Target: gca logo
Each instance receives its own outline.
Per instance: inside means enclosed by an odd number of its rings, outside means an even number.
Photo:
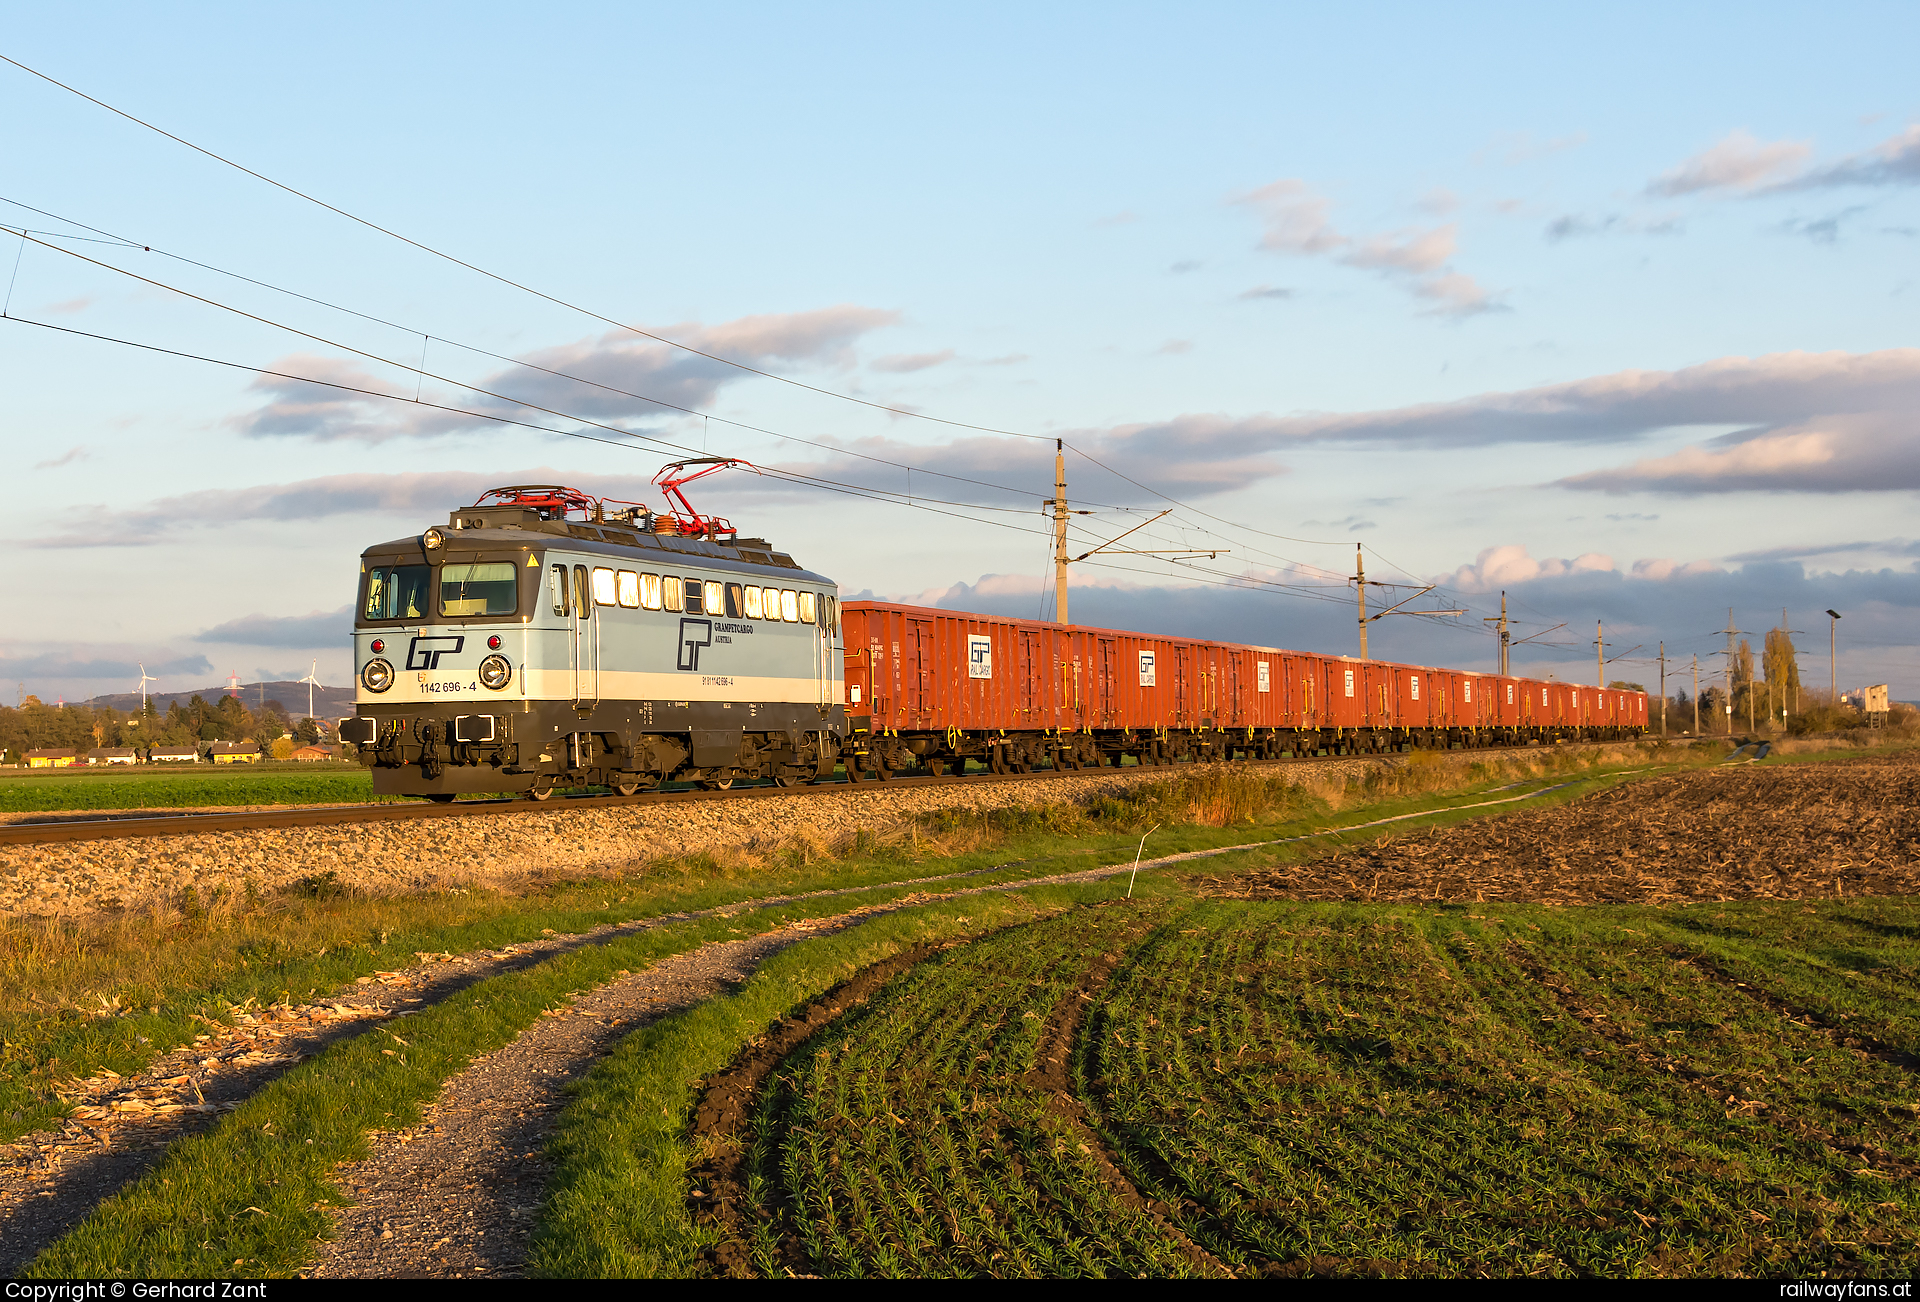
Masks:
[[[678,667],[681,671],[697,672],[699,668],[699,658],[700,650],[711,645],[712,625],[710,620],[684,618],[680,621]]]
[[[464,636],[417,636],[411,639],[406,664],[407,670],[436,670],[442,656],[460,653],[464,644]]]

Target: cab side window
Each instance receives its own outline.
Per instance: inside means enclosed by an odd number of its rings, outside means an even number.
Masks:
[[[556,564],[551,567],[549,575],[549,589],[553,613],[557,615],[566,615],[570,607],[570,593],[567,565]]]
[[[576,608],[578,616],[583,619],[591,617],[593,609],[593,596],[587,566],[576,564],[573,568],[573,584]]]

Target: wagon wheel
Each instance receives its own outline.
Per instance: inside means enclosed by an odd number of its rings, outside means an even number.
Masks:
[[[994,747],[989,750],[987,764],[989,773],[997,775],[1005,775],[1008,771],[1004,748]]]
[[[872,757],[874,777],[878,780],[884,782],[889,780],[895,775],[895,771],[887,765],[885,759],[875,753]]]

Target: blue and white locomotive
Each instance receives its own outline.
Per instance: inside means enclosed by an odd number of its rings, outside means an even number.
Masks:
[[[656,479],[678,505],[665,515],[547,484],[496,489],[422,534],[364,550],[355,621],[356,716],[340,722],[340,739],[358,744],[378,792],[450,801],[460,793],[520,792],[541,800],[557,789],[600,785],[626,795],[673,779],[724,788],[737,780],[764,777],[788,785],[832,774],[846,735],[837,585],[756,539],[740,538],[725,520],[694,514],[678,486],[736,461],[707,457],[666,467]]]

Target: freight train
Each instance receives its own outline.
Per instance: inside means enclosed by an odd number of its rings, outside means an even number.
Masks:
[[[554,790],[598,786],[626,795],[674,780],[720,789],[746,779],[793,785],[834,776],[886,778],[907,769],[963,775],[970,760],[995,773],[1137,764],[1624,739],[1646,731],[1647,697],[1639,692],[865,601],[840,603],[837,584],[719,519],[694,513],[680,485],[736,462],[705,457],[667,467],[656,480],[669,496],[667,513],[547,484],[496,489],[418,535],[377,544],[362,552],[354,632],[357,713],[338,727],[372,771],[375,792],[450,801],[461,793],[514,792],[545,800]]]

